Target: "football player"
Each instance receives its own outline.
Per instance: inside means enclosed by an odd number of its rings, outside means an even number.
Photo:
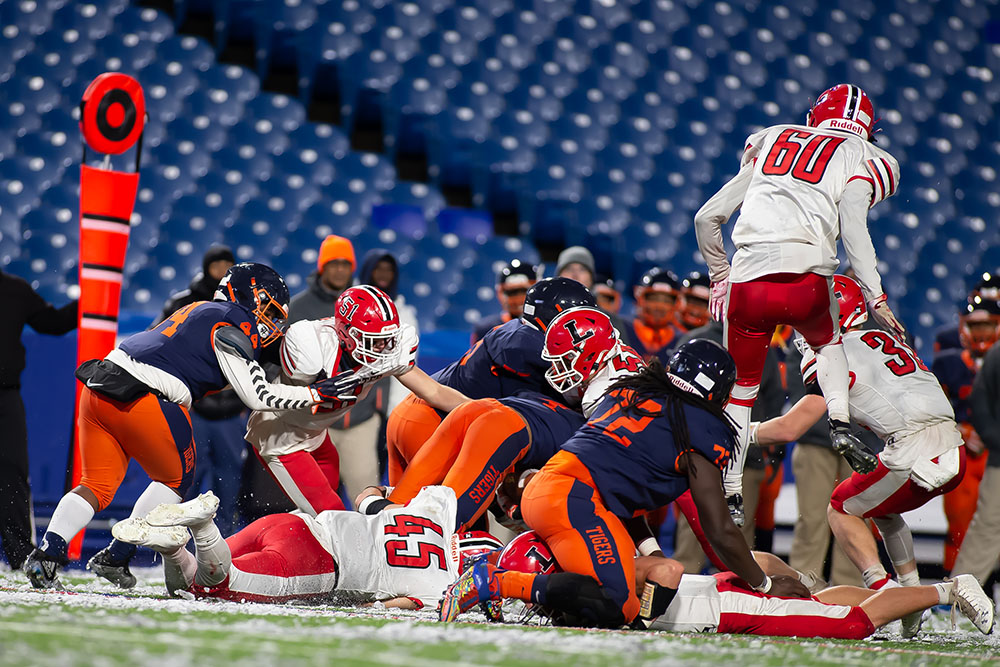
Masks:
[[[247,407],[257,410],[274,411],[307,408],[337,400],[335,383],[330,379],[299,387],[268,383],[258,362],[262,350],[280,339],[290,296],[283,280],[272,268],[251,262],[231,266],[220,282],[212,302],[200,301],[184,306],[153,329],[127,337],[103,359],[83,363],[75,374],[84,383],[79,404],[79,424],[82,477],[79,485],[60,499],[41,543],[22,566],[35,588],[59,587],[57,569],[66,562],[67,543],[101,510],[108,507],[123,479],[130,459],[135,458],[153,481],[136,502],[132,516],[141,516],[161,502],[180,502],[192,483],[196,454],[188,411],[192,401],[230,384]],[[136,584],[127,564],[135,550],[133,545],[113,543],[89,560],[88,569],[126,589]]]
[[[677,326],[685,332],[706,325],[710,319],[709,303],[711,287],[711,282],[707,275],[694,270],[683,279],[681,289],[682,301],[677,320]]]
[[[721,489],[721,475],[732,450],[736,433],[722,408],[737,377],[733,360],[720,345],[699,338],[677,349],[666,372],[657,360],[638,374],[615,382],[590,419],[528,483],[520,500],[524,522],[546,541],[564,571],[550,576],[503,571],[488,562],[477,562],[450,587],[442,602],[440,620],[448,622],[480,602],[512,597],[573,615],[575,625],[616,628],[635,620],[641,608],[636,592],[636,545],[623,523],[637,514],[664,506],[690,488],[707,536],[721,560],[756,590],[792,597],[808,597],[808,590],[796,579],[782,575],[771,579],[757,566],[738,528],[732,522]]]
[[[486,511],[503,479],[516,470],[541,468],[589,417],[610,384],[623,375],[638,372],[644,364],[636,352],[622,343],[608,316],[593,307],[577,307],[563,312],[551,321],[546,331],[542,358],[552,364],[545,376],[552,388],[581,406],[583,414],[537,393],[521,391],[509,397],[481,399],[464,404],[449,414],[411,462],[385,500],[378,496],[379,489],[365,490],[370,500],[359,499],[358,506],[371,514],[383,507],[408,502],[426,485],[441,484],[454,490],[458,499],[458,525],[460,530],[468,529]]]
[[[776,325],[793,325],[816,353],[818,377],[828,404],[832,444],[838,452],[859,451],[849,457],[855,470],[868,472],[876,463],[849,430],[847,361],[840,341],[832,279],[838,265],[836,239],[841,238],[873,316],[888,329],[902,335],[904,329],[889,309],[877,269],[875,252],[866,227],[867,210],[898,191],[899,169],[896,159],[873,144],[875,119],[872,102],[860,87],[842,83],[823,92],[807,114],[805,125],[775,125],[748,137],[739,172],[701,207],[695,217],[696,236],[712,281],[710,308],[714,317],[726,323],[726,346],[736,361],[738,377],[727,411],[735,418],[741,439],[725,476],[726,495],[733,498],[740,492],[750,411],[758,392],[765,357]],[[730,266],[723,243],[721,227],[740,208],[731,237],[737,249]]]
[[[961,433],[955,423],[954,411],[936,378],[906,344],[880,329],[861,330],[869,313],[861,287],[847,276],[834,276],[834,291],[838,298],[842,339],[850,370],[849,406],[855,420],[887,442],[874,471],[868,474],[855,473],[835,488],[828,510],[829,525],[840,546],[859,569],[868,588],[880,589],[891,580],[881,563],[875,539],[864,521],[871,518],[879,530],[901,585],[920,585],[911,534],[901,515],[956,487],[964,475],[966,454]],[[827,405],[816,385],[783,416],[750,426],[750,444],[780,444],[796,440],[825,413]],[[803,344],[802,375],[807,386],[817,381],[817,355]],[[903,619],[903,636],[913,636],[919,630],[920,614]]]
[[[471,345],[484,337],[486,333],[495,327],[514,319],[520,318],[528,289],[538,281],[539,271],[538,267],[518,259],[514,259],[500,270],[497,277],[496,294],[503,309],[502,313],[486,318],[477,325],[472,334]]]
[[[959,330],[960,348],[943,350],[935,356],[931,368],[952,404],[965,444],[967,455],[967,466],[965,476],[959,486],[944,496],[944,506],[948,524],[943,565],[947,571],[951,571],[961,543],[972,519],[977,503],[980,482],[984,475],[988,453],[983,442],[972,425],[969,399],[976,374],[982,366],[984,356],[1000,337],[1000,302],[976,294],[971,297],[960,318]]]
[[[1000,301],[1000,267],[990,272],[983,272],[977,285],[968,293],[967,303],[971,303],[977,296],[987,301]],[[948,326],[941,329],[935,334],[934,349],[935,356],[946,350],[952,349],[959,350],[964,347],[961,337],[961,322],[958,326]]]
[[[523,390],[538,392],[562,403],[562,397],[549,387],[545,379],[546,363],[541,357],[545,328],[560,312],[576,306],[595,306],[592,293],[577,281],[564,278],[547,278],[529,287],[521,316],[491,330],[459,359],[433,376],[440,383],[455,389],[472,399],[501,398]],[[441,423],[444,415],[415,395],[410,395],[391,412],[387,424],[388,474],[390,486],[397,482],[406,466]]]
[[[163,555],[165,582],[169,594],[247,602],[281,602],[332,599],[351,604],[379,601],[390,607],[413,609],[436,606],[443,590],[455,579],[470,559],[503,546],[501,542],[488,533],[455,534],[455,495],[445,487],[426,487],[409,505],[372,516],[346,511],[323,511],[314,517],[300,512],[265,516],[225,540],[212,519],[219,502],[211,492],[183,504],[157,506],[143,518],[134,517],[116,524],[111,530],[116,539],[152,548]],[[193,535],[195,555],[183,548]]]
[[[681,332],[676,325],[681,289],[680,281],[671,271],[653,267],[641,277],[640,282],[633,290],[637,306],[637,314],[630,324],[632,338],[636,343],[636,348],[647,362],[656,356],[665,364]]]
[[[434,408],[446,412],[469,399],[457,391],[438,383],[414,365],[419,341],[412,325],[401,325],[395,304],[384,291],[369,285],[349,287],[337,298],[332,318],[298,321],[288,328],[280,348],[281,382],[290,385],[308,385],[323,377],[334,377],[337,400],[315,409],[307,408],[281,412],[255,411],[249,419],[246,438],[280,486],[301,511],[314,516],[324,510],[345,509],[338,495],[339,469],[336,449],[326,436],[329,426],[339,419],[381,379],[392,376]]]

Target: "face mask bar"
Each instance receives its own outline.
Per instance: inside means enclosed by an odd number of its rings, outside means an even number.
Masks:
[[[378,370],[397,355],[396,348],[399,331],[398,327],[388,332],[372,333],[363,332],[354,326],[349,332],[356,343],[351,356],[360,364],[366,368],[373,370]]]
[[[553,356],[543,351],[542,359],[550,362],[551,366],[545,373],[546,379],[553,388],[560,393],[564,393],[578,386],[583,380],[583,376],[573,366],[579,356],[580,352],[576,350],[570,350],[561,355]]]

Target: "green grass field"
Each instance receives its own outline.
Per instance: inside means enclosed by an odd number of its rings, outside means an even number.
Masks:
[[[475,622],[439,625],[431,612],[389,612],[377,609],[350,609],[328,606],[263,605],[166,599],[158,570],[143,570],[138,587],[125,593],[78,570],[62,575],[68,593],[33,591],[20,573],[0,572],[0,665],[168,665],[336,665],[385,665],[395,667],[419,667],[437,665],[656,665],[829,665],[973,665],[1000,662],[1000,635],[982,636],[965,620],[953,631],[948,615],[930,615],[918,640],[902,641],[893,626],[862,642],[608,631],[578,631],[535,626],[497,625]],[[483,618],[469,615],[470,622]]]

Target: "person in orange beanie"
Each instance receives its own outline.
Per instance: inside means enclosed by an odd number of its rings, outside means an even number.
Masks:
[[[341,292],[351,285],[356,267],[355,251],[349,239],[335,235],[328,235],[319,248],[316,273],[309,276],[306,289],[295,296],[290,302],[288,324],[304,319],[319,319],[333,316],[335,303]]]

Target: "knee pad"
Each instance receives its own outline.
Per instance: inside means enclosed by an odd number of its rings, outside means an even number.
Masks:
[[[606,589],[591,576],[573,573],[563,572],[550,575],[545,592],[546,605],[559,612],[556,624],[586,627],[609,628],[618,628],[624,625],[626,621],[622,608],[624,601],[614,601],[607,593]]]

